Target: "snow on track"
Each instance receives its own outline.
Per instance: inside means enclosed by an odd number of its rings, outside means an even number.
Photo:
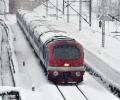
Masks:
[[[14,34],[15,34],[16,40],[14,43],[15,45],[15,50],[18,61],[19,67],[19,71],[21,79],[19,82],[18,86],[29,89],[31,89],[32,84],[33,85],[37,88],[35,88],[36,91],[40,91],[44,96],[44,100],[64,100],[64,99],[57,88],[56,87],[56,86],[47,81],[47,79],[44,74],[43,69],[42,69],[38,59],[37,58],[34,53],[32,48],[29,45],[29,44],[24,35],[21,31],[17,24],[16,23],[11,26]],[[84,81],[78,86],[83,92],[86,96],[87,96],[88,100],[96,100],[97,97],[97,100],[119,100],[115,97],[99,84],[89,75],[86,73],[84,76]],[[62,92],[65,96],[66,99],[69,100],[79,99],[83,97],[83,96],[84,95],[80,96],[81,94],[79,90],[74,86],[59,86]],[[25,66],[23,66],[23,61],[25,61]],[[81,100],[83,100],[82,98]]]
[[[84,81],[77,86],[81,89],[79,90],[83,90],[82,91],[88,99],[89,100],[120,100],[118,98],[113,95],[113,94],[108,91],[103,87],[100,85],[102,84],[100,84],[96,81],[95,81],[93,77],[92,77],[87,73],[85,73],[84,77]]]
[[[0,69],[1,73],[1,85],[4,86],[14,86],[13,82],[12,75],[10,68],[9,60],[8,53],[8,45],[7,34],[3,28],[2,29],[2,33],[1,31],[2,35],[1,49],[1,71]]]
[[[41,66],[39,62],[39,61],[35,55],[32,48],[30,47],[29,43],[26,39],[24,34],[22,32],[17,24],[14,24],[10,27],[12,27],[12,30],[14,34],[14,36],[16,39],[16,41],[14,41],[15,51],[18,62],[19,68],[19,72],[20,76],[19,74],[21,80],[19,81],[18,86],[20,85],[21,86],[30,89],[32,86],[33,85],[36,87],[40,87],[38,86],[43,85],[43,82],[41,82],[41,80],[44,81],[44,82],[47,81],[45,77],[42,68],[41,70]],[[23,65],[23,60],[25,63],[25,65]]]
[[[13,32],[15,35],[16,41],[14,42],[15,50],[18,62],[19,68],[19,79],[16,85],[20,87],[22,87],[26,89],[31,89],[32,86],[35,86],[35,90],[38,91],[42,92],[44,95],[45,100],[50,100],[48,99],[57,100],[63,100],[63,99],[57,88],[53,84],[49,84],[48,80],[45,78],[47,78],[44,74],[43,70],[38,59],[35,54],[32,48],[33,47],[30,47],[29,43],[25,37],[25,36],[17,24],[13,24],[11,27]],[[25,66],[23,66],[23,61],[25,61]],[[47,97],[46,95],[47,93]]]
[[[96,55],[92,53],[85,49],[85,60],[86,58],[85,63],[89,66],[91,66],[94,71],[98,73],[101,77],[109,83],[112,84],[120,89],[120,74],[119,76],[120,73],[119,73],[113,69],[111,68],[113,67],[111,67],[102,60],[100,58],[96,57]]]
[[[66,99],[64,100],[74,100],[72,99],[79,100],[85,100],[87,99],[83,96],[82,92],[81,94],[80,92],[77,88],[76,86],[58,86],[58,87],[63,94]]]
[[[1,48],[2,41],[2,33],[1,35],[2,31],[2,27],[0,27],[0,46]],[[2,85],[1,79],[0,80],[0,85]],[[1,73],[1,65],[0,67],[0,73]],[[0,50],[0,57],[1,55],[1,49]],[[1,59],[0,61],[0,66],[1,64]],[[1,78],[1,74],[0,74],[0,78]]]

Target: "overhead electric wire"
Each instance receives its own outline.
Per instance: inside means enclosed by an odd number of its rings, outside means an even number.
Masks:
[[[119,22],[120,22],[120,20],[116,18],[117,17],[110,15],[112,14],[108,14],[108,16],[112,18],[113,19],[114,19]]]
[[[47,1],[54,7],[48,6],[44,3],[42,3],[43,5],[47,7],[52,9],[55,8],[61,12],[63,13],[63,11],[61,10],[52,3],[53,2]],[[69,4],[70,5],[75,2],[77,1],[75,0],[73,2]],[[67,4],[67,6],[63,7],[66,8],[68,6]]]
[[[57,10],[63,13],[64,12],[57,7],[51,2],[49,1]]]
[[[75,12],[81,16],[81,18],[83,18],[90,26],[90,23],[83,17],[82,16],[79,12],[74,9],[71,5],[69,5]],[[66,2],[65,2],[65,3],[69,4]]]
[[[50,6],[48,6],[44,3],[42,3],[43,5],[51,9],[54,9],[54,7]]]
[[[73,9],[79,16],[80,14],[81,18],[83,18],[85,22],[87,22],[90,26],[90,24],[79,12],[74,9],[71,5],[73,2],[69,4],[65,1],[64,2],[68,5],[64,7],[64,8],[68,6],[70,6],[72,10]],[[59,11],[63,13],[64,12],[57,7],[51,2],[49,0],[49,4],[50,2],[53,6],[55,8]],[[46,7],[48,6],[44,4]],[[73,1],[75,2],[77,0]]]

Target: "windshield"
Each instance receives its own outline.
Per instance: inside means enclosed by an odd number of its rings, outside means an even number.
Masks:
[[[79,48],[75,47],[75,46],[68,44],[63,44],[65,45],[60,45],[55,47],[54,50],[54,56],[55,58],[64,59],[78,59],[80,56],[80,52]]]

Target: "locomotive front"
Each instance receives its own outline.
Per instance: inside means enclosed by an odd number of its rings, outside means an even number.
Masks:
[[[48,79],[51,80],[56,83],[78,83],[82,81],[83,80],[84,68],[84,54],[82,46],[77,42],[75,40],[71,39],[72,40],[68,40],[62,39],[64,40],[59,40],[49,43],[48,48],[49,48],[48,61],[48,69],[47,67],[48,75]]]

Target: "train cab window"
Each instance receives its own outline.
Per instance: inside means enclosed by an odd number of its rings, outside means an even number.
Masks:
[[[54,57],[60,59],[76,59],[80,58],[80,49],[74,46],[67,44],[63,44],[65,45],[60,45],[55,47],[54,50]]]

